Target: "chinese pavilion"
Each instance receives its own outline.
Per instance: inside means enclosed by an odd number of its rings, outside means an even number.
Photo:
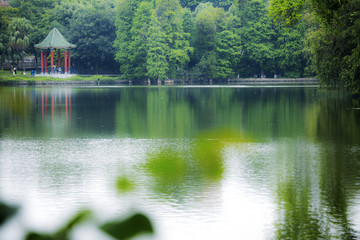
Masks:
[[[47,50],[50,49],[51,59],[50,73],[54,73],[55,71],[54,58],[54,50],[57,49],[58,51],[58,67],[61,67],[60,54],[60,49],[64,49],[64,72],[65,74],[69,73],[70,75],[70,66],[71,60],[70,53],[70,49],[76,48],[76,45],[69,43],[65,38],[58,30],[57,28],[53,28],[47,36],[41,43],[37,44],[35,44],[35,48],[41,49],[41,73],[47,73]]]

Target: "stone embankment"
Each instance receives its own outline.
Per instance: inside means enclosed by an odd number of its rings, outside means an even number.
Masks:
[[[319,80],[315,78],[239,78],[235,79],[231,79],[227,81],[230,83],[247,84],[318,84]]]

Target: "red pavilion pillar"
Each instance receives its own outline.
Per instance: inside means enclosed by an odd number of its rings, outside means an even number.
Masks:
[[[71,66],[70,68],[71,64],[71,58],[70,49],[68,52],[68,59],[69,57],[68,62],[68,70],[69,74],[71,74],[71,70],[70,72],[71,68],[70,70]]]
[[[58,67],[61,67],[61,63],[60,52],[60,48],[58,51]]]
[[[44,71],[42,70],[44,70],[43,67],[43,50],[41,50],[41,73],[42,75]]]
[[[53,70],[54,62],[54,58],[53,49],[49,50],[51,51],[51,71],[49,72],[54,73]]]
[[[65,67],[64,71],[66,75],[67,73],[67,51],[65,48],[64,53],[64,58],[65,64],[64,62],[65,66],[63,67]]]
[[[44,56],[45,64],[45,73],[49,73],[47,71],[47,53],[45,50],[45,58]]]

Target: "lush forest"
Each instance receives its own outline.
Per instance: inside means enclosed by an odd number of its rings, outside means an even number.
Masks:
[[[15,62],[20,60],[26,54],[39,56],[38,50],[34,49],[34,44],[39,43],[53,27],[57,27],[69,41],[78,46],[72,52],[72,61],[78,73],[97,73],[114,72],[123,74],[123,77],[135,80],[142,79],[160,80],[169,79],[198,79],[202,80],[235,78],[240,77],[297,77],[316,76],[326,85],[349,88],[355,92],[359,92],[360,56],[360,2],[355,0],[213,0],[206,2],[201,0],[11,0],[10,4],[13,8],[0,8],[0,62],[9,59]]]

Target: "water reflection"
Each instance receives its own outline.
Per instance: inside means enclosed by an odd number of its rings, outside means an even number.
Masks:
[[[354,156],[348,158],[345,149],[341,147],[339,151],[323,146],[319,146],[314,149],[312,145],[308,145],[305,143],[299,143],[306,146],[299,147],[297,142],[292,148],[288,146],[277,154],[277,161],[278,167],[274,168],[278,170],[282,168],[287,170],[273,174],[276,176],[276,195],[278,207],[277,238],[280,239],[356,239],[359,233],[356,234],[348,214],[349,212],[348,205],[360,189],[356,180],[359,176],[359,166],[352,163],[355,159],[359,159],[360,155]],[[346,169],[350,164],[353,169]],[[351,180],[345,184],[346,179]]]
[[[154,215],[161,232],[155,239],[201,239],[205,235],[207,239],[330,239],[355,239],[360,237],[359,213],[360,197],[360,111],[356,110],[360,104],[344,93],[323,92],[315,88],[161,87],[122,87],[118,88],[0,88],[0,191],[4,199],[31,202],[30,206],[40,206],[37,210],[45,210],[47,217],[84,205],[96,206],[109,212],[122,213],[131,202]]]
[[[204,130],[218,128],[231,128],[245,133],[258,141],[270,140],[274,138],[293,137],[306,137],[315,141],[326,140],[349,142],[359,142],[359,127],[358,120],[360,116],[360,111],[354,110],[360,103],[351,99],[345,94],[324,93],[314,88],[239,88],[221,87],[217,88],[165,87],[120,87],[118,88],[1,88],[0,116],[0,134],[8,132],[9,136],[76,137],[98,137],[99,135],[107,137],[154,138],[192,138]]]
[[[61,116],[62,110],[62,100],[64,97],[65,107],[65,121],[68,122],[69,120],[69,116],[71,120],[71,90],[69,89],[65,89],[65,92],[54,92],[54,91],[50,94],[51,96],[51,106],[50,104],[51,110],[51,118],[53,122],[55,119],[55,108],[58,107],[57,111],[60,116]],[[49,100],[48,93],[43,91],[41,93],[41,100],[42,120],[44,121],[45,117],[47,117],[49,104],[48,103]]]

